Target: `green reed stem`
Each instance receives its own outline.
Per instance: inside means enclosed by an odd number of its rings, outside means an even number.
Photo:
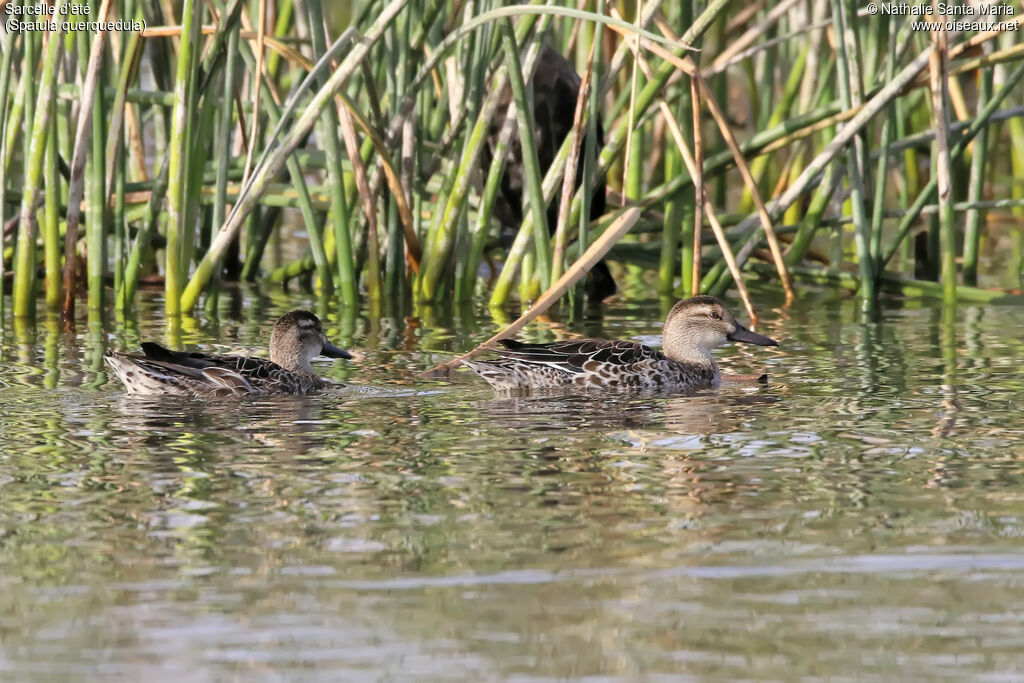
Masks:
[[[792,109],[800,90],[811,46],[807,45],[801,51],[789,72],[782,96],[771,110],[765,126],[759,129],[766,130],[778,126]],[[755,158],[750,164],[750,173],[757,183],[761,183],[770,160],[770,156],[764,155]],[[744,187],[743,193],[740,204],[740,213],[749,213],[753,208],[754,202],[748,187]],[[771,91],[770,87],[762,90]]]
[[[457,264],[456,283],[456,301],[467,301],[472,297],[488,234],[488,227],[498,196],[501,179],[505,169],[508,147],[518,122],[507,117],[497,137],[481,196],[476,220],[473,227],[469,232],[469,246],[465,262]]]
[[[22,192],[22,200],[19,206],[19,223],[17,237],[14,247],[12,268],[14,272],[14,281],[12,305],[14,317],[32,317],[34,313],[34,290],[22,294],[24,298],[19,312],[19,291],[25,291],[29,283],[34,283],[35,251],[35,225],[34,221],[35,201],[35,189],[31,190],[26,208],[25,193],[30,180],[23,177]],[[38,34],[31,32],[23,36],[23,55],[24,113],[22,122],[23,136],[21,141],[23,168],[23,175],[29,175],[31,167],[30,161],[33,138],[32,133],[36,100],[36,90],[37,44]],[[31,274],[26,272],[30,267],[32,270]]]
[[[894,101],[888,106],[885,118],[882,123],[879,154],[876,171],[870,230],[871,239],[870,248],[872,260],[877,264],[881,248],[885,191],[887,182],[890,147],[894,133],[896,112],[896,106]],[[891,16],[887,16],[884,20],[888,27],[887,55],[884,78],[886,82],[892,78],[895,68],[897,23]]]
[[[125,269],[125,275],[123,285],[117,292],[117,305],[119,310],[126,314],[131,310],[142,266],[143,251],[148,247],[155,232],[160,219],[163,200],[167,192],[169,180],[169,158],[165,155],[160,168],[156,176],[156,183],[151,192],[144,216],[141,220],[140,227],[132,246]]]
[[[122,146],[124,137],[121,133],[125,115],[126,99],[129,84],[137,77],[137,71],[142,54],[142,46],[141,33],[132,33],[126,44],[122,46],[122,52],[117,86],[111,104],[111,119],[109,129],[109,138],[106,142],[105,159],[111,160],[117,157]],[[116,164],[108,164],[106,171],[105,189],[108,194],[112,191],[112,179],[116,169]],[[141,12],[137,18],[142,19]]]
[[[89,208],[87,216],[87,309],[92,318],[100,315],[104,308],[105,275],[107,256],[106,234],[108,221],[108,207],[104,174],[104,142],[106,138],[106,108],[102,97],[95,97],[91,104],[92,111],[91,120],[92,133],[90,138],[91,150],[86,163],[85,188]],[[98,34],[91,39],[97,44],[91,49],[97,53],[96,61],[89,60],[97,71],[97,80],[102,83],[104,70],[102,58],[102,35]]]
[[[209,241],[212,242],[224,221],[227,211],[227,186],[230,173],[230,144],[233,137],[235,96],[239,58],[237,57],[239,46],[241,27],[236,25],[229,30],[227,49],[228,56],[224,68],[221,100],[214,143],[214,158],[217,169],[215,184],[215,195],[209,229]],[[219,273],[212,273],[207,296],[206,311],[211,312],[216,311],[220,282]],[[288,9],[292,3],[287,2]]]
[[[529,205],[533,215],[533,233],[536,256],[535,266],[540,278],[542,289],[547,290],[551,283],[551,256],[546,204],[541,187],[541,172],[535,143],[533,106],[528,95],[511,20],[506,20],[500,23],[499,29],[502,33],[502,41],[513,99],[515,103],[525,184],[524,189],[528,196]]]
[[[963,255],[963,282],[968,285],[976,285],[980,240],[980,226],[985,214],[982,210],[972,209],[966,213]],[[981,200],[984,186],[989,137],[989,129],[986,125],[980,131],[973,145],[967,200],[969,202],[977,202]],[[979,115],[992,95],[994,69],[981,69],[979,80],[977,104]]]
[[[8,105],[11,75],[13,70],[14,40],[12,36],[4,34],[0,38],[0,49],[2,53],[0,60],[0,330],[4,328],[5,308],[5,299],[3,289],[5,266],[3,230],[2,226],[6,224],[7,215],[6,210],[7,166],[8,137],[6,128],[9,124],[17,127],[17,123],[11,124]]]
[[[850,185],[850,199],[855,231],[854,235],[861,281],[860,297],[864,306],[873,307],[877,297],[874,263],[871,257],[868,218],[865,211],[864,170],[865,150],[863,134],[858,133],[853,138],[853,144],[847,150],[847,174]],[[856,11],[844,0],[831,0],[834,26],[837,36],[841,37],[836,46],[838,89],[844,110],[862,104],[860,53],[856,33]]]
[[[127,228],[125,218],[125,210],[126,199],[125,195],[126,175],[126,154],[122,153],[117,155],[115,162],[116,170],[114,178],[114,194],[115,200],[112,218],[114,231],[113,278],[114,292],[119,291],[123,284],[124,276],[124,268],[127,251],[126,241],[127,237]],[[122,130],[121,135],[125,135]]]
[[[339,122],[337,109],[333,106],[327,106],[321,112],[317,122],[316,131],[326,154],[328,180],[330,188],[332,226],[335,240],[337,276],[342,302],[349,307],[357,304],[357,274],[352,249],[352,242],[349,230],[349,208],[344,197],[344,177],[341,163],[342,155],[338,134]],[[306,9],[314,57],[319,59],[328,51],[324,31],[324,17],[320,0],[306,0]],[[307,226],[318,274],[324,293],[332,290],[332,275],[326,260],[326,254],[319,258],[317,253],[323,251],[319,225],[315,223]],[[326,75],[320,75],[318,83],[322,88],[327,79]],[[314,242],[318,243],[318,247],[313,247]]]
[[[165,255],[165,310],[168,316],[177,316],[182,312],[181,301],[182,286],[187,276],[188,263],[183,261],[186,242],[189,238],[189,234],[186,182],[189,166],[188,160],[187,131],[191,117],[195,114],[194,101],[189,95],[189,84],[195,80],[198,62],[194,55],[193,46],[198,47],[198,30],[201,20],[203,4],[194,0],[182,0],[182,32],[176,64],[174,87],[174,100],[169,148],[169,180],[167,201],[169,217]]]
[[[127,228],[125,218],[125,195],[127,164],[127,155],[123,150],[127,134],[123,126],[127,106],[126,97],[128,86],[136,77],[142,53],[141,44],[141,34],[133,32],[127,42],[122,44],[117,89],[114,97],[105,158],[108,162],[106,180],[104,186],[107,195],[113,189],[115,196],[115,206],[113,218],[114,228],[114,253],[113,257],[114,277],[114,293],[120,292],[124,284],[125,261],[128,255],[127,238]],[[135,18],[143,20],[144,16],[140,8]],[[114,174],[114,188],[111,188],[111,174]],[[126,311],[119,307],[118,311],[123,315]],[[114,163],[110,164],[110,159],[117,159]],[[127,6],[124,11],[131,11]]]
[[[393,309],[391,315],[396,313],[406,292],[406,266],[404,250],[404,234],[396,198],[389,194],[387,202],[387,220],[388,240],[385,261],[385,292]],[[392,103],[400,102],[404,99],[409,77],[411,16],[407,14],[398,19],[397,23],[385,37],[390,41],[388,52],[390,59],[388,93]],[[412,202],[412,195],[418,195],[413,186],[418,157],[415,152],[415,142],[413,122],[409,117],[404,124],[401,134],[401,183],[407,202]]]
[[[691,207],[693,203],[687,201],[682,190],[670,195],[665,207],[665,219],[662,238],[659,267],[659,294],[669,294],[674,290],[677,273],[681,275],[682,290],[687,293],[691,287],[694,217]],[[677,119],[684,137],[693,140],[692,96],[689,88],[683,88],[677,110]],[[664,155],[664,178],[674,178],[683,170],[684,164],[680,153],[675,145],[667,145]],[[677,272],[676,266],[677,254],[682,258],[681,269]],[[683,7],[690,6],[689,2],[683,1]],[[680,237],[682,241],[682,249],[680,252]]]
[[[816,232],[821,226],[824,214],[841,178],[837,170],[837,164],[833,163],[826,168],[824,177],[816,189],[791,245],[786,254],[786,262],[789,266],[800,264],[810,247]]]
[[[296,193],[295,205],[299,208],[304,223],[308,226],[316,225],[318,220],[301,165],[295,155],[289,155],[285,164]],[[274,100],[270,81],[265,78],[260,91],[260,112],[266,115],[268,124],[274,132],[268,137],[272,138],[283,127],[282,120],[289,117],[295,105],[291,97],[283,110]],[[249,281],[255,278],[273,223],[264,221],[262,230],[251,236],[246,245],[246,255],[241,274],[242,280]],[[240,53],[250,72],[255,72],[256,59],[247,41],[239,41]],[[226,227],[223,222],[210,248],[225,251],[231,240],[222,234]],[[311,237],[311,248],[315,258],[320,258],[322,262],[328,262],[325,244]],[[196,273],[202,269],[212,277],[215,270],[219,270],[219,264],[215,267],[209,261],[209,249],[202,261],[210,264],[208,272],[201,264]],[[252,182],[251,177],[236,198],[244,195],[245,189]],[[229,222],[236,209],[232,208],[224,222]],[[259,140],[249,140],[249,145],[257,145]],[[270,151],[265,148],[260,161]],[[196,280],[195,274],[190,285]],[[319,244],[324,246],[318,251]],[[277,214],[271,214],[272,219]]]
[[[1010,131],[1011,146],[1010,155],[1010,166],[1011,176],[1017,178],[1024,178],[1024,121],[1018,118],[1008,121],[1006,128]],[[1018,198],[1024,198],[1024,184],[1017,182],[1011,188],[1011,197]],[[1017,267],[1017,280],[1019,285],[1024,286],[1024,257],[1022,257]],[[1024,216],[1024,210],[1018,210],[1013,213],[1019,221]]]
[[[49,34],[42,66],[39,87],[34,108],[34,118],[31,131],[26,139],[26,151],[16,258],[13,297],[13,312],[16,317],[34,317],[36,293],[36,252],[37,246],[36,195],[40,191],[45,153],[52,128],[50,121],[55,105],[55,87],[57,75],[57,63],[62,53],[63,43],[60,28]],[[35,42],[26,36],[26,62],[34,56],[34,51],[30,46]],[[33,63],[32,70],[26,69],[25,76],[31,78]],[[60,0],[57,11],[63,7],[65,0]]]
[[[276,15],[275,25],[273,31],[273,35],[277,38],[283,38],[287,37],[288,31],[293,24],[295,7],[293,0],[282,0],[279,2],[275,3]],[[278,76],[281,59],[281,54],[272,49],[266,57],[266,70],[268,75],[272,81],[276,80]],[[229,50],[228,54],[235,54]]]
[[[45,189],[43,230],[45,286],[45,301],[47,310],[53,312],[59,311],[60,299],[61,263],[59,225],[59,206],[61,191],[61,180],[58,165],[58,132],[55,91],[52,96],[48,139],[44,167],[44,183]]]
[[[476,277],[483,250],[497,187],[491,184],[490,170],[494,168],[495,162],[501,162],[506,150],[500,139],[495,144],[495,153],[492,159],[484,189],[479,202],[477,218],[470,229],[468,217],[464,215],[459,224],[459,236],[457,240],[454,279],[454,295],[457,302],[468,301],[472,296],[476,282]],[[464,86],[467,91],[466,103],[468,111],[479,111],[483,102],[487,69],[489,65],[490,27],[485,27],[479,32],[471,34],[466,56],[467,65],[464,71],[469,75]]]
[[[74,35],[83,82],[76,125],[68,191],[68,208],[66,217],[65,258],[62,280],[62,314],[67,322],[74,319],[77,288],[77,246],[81,219],[83,195],[88,197],[89,207],[87,226],[87,260],[88,310],[90,319],[95,321],[102,315],[103,309],[105,254],[105,225],[106,207],[103,172],[103,102],[97,86],[103,72],[103,31],[91,37],[85,31]]]
[[[583,160],[580,184],[577,245],[580,254],[584,253],[589,245],[589,230],[592,208],[592,191],[598,183],[605,184],[604,176],[598,177],[597,161],[598,147],[597,129],[601,114],[601,85],[604,77],[603,48],[604,24],[595,23],[591,39],[594,43],[594,57],[591,64],[591,86],[586,106],[586,134],[583,140],[582,156]],[[582,304],[585,291],[585,279],[581,278],[569,292],[576,304],[575,308],[579,309]],[[597,14],[605,14],[605,0],[597,0],[595,10]],[[565,222],[570,226],[573,219],[571,204],[570,213]],[[601,193],[606,191],[602,186]]]
[[[25,115],[26,97],[26,92],[29,86],[35,81],[31,78],[20,77],[6,122],[5,145],[6,149],[2,161],[5,171],[9,171],[14,151],[18,147],[17,142],[19,136],[22,132],[22,120]],[[25,70],[24,66],[18,69],[21,74],[34,74],[34,70]],[[10,47],[7,54],[13,55],[13,39],[9,39]],[[8,69],[13,69],[13,59]],[[6,100],[3,107],[6,111]],[[23,58],[22,64],[26,63]]]

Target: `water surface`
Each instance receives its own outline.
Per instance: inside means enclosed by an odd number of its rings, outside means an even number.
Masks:
[[[951,322],[927,304],[888,301],[878,323],[859,323],[852,300],[820,292],[784,311],[772,294],[760,295],[761,331],[783,342],[778,349],[731,345],[719,353],[727,372],[769,372],[768,386],[733,385],[691,396],[598,395],[498,399],[480,379],[460,371],[451,382],[416,382],[415,372],[485,339],[494,329],[487,315],[461,315],[448,325],[325,318],[331,336],[366,356],[319,366],[332,380],[363,386],[305,399],[209,402],[128,398],[102,367],[103,348],[133,348],[140,338],[168,341],[157,300],[144,307],[139,322],[62,333],[55,322],[4,331],[0,354],[0,676],[23,680],[359,680],[402,679],[487,680],[743,678],[1012,680],[1024,674],[1024,468],[1021,419],[1024,310],[1008,307],[961,307]],[[185,325],[180,342],[203,350],[263,349],[274,316],[309,300],[246,294],[235,312]],[[572,331],[657,342],[664,310],[659,303],[630,300],[570,328],[532,327],[526,337],[541,340]]]

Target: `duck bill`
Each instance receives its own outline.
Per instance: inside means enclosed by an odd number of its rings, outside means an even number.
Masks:
[[[778,346],[778,342],[768,337],[749,330],[737,323],[735,331],[727,336],[728,340],[747,343],[763,346]]]
[[[337,347],[328,341],[324,343],[321,353],[321,355],[330,358],[336,358],[351,359],[352,355],[347,351]]]

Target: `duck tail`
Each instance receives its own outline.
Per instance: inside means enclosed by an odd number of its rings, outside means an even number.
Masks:
[[[509,389],[519,387],[516,374],[502,364],[491,362],[462,360],[462,364],[481,377],[496,389]]]

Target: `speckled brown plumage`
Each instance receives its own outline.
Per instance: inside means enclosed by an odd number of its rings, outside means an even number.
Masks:
[[[490,361],[462,361],[465,365],[488,381],[494,388],[504,391],[568,388],[601,389],[618,388],[642,390],[686,391],[716,386],[722,377],[710,350],[730,340],[763,345],[778,345],[774,340],[750,331],[740,325],[719,300],[709,296],[700,296],[678,302],[669,313],[664,330],[664,348],[658,350],[637,342],[590,339],[564,341],[542,344],[527,344],[512,340],[500,340],[504,348],[496,351],[503,357]]]

